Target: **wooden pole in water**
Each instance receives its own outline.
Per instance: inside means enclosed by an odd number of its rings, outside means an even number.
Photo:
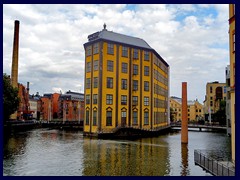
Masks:
[[[186,143],[187,145],[188,141],[188,127],[187,110],[187,82],[182,82],[182,113],[181,130],[181,141],[182,143]]]

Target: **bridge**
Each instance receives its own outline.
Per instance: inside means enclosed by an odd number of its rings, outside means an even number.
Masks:
[[[203,130],[201,129],[216,130],[227,130],[227,127],[226,126],[214,125],[206,124],[208,125],[193,124],[188,124],[188,128],[199,129],[201,131]],[[173,128],[181,128],[181,123],[172,123],[171,126]]]
[[[83,123],[82,119],[81,121],[63,121],[57,120],[53,120],[51,121],[42,121],[41,123],[42,127],[55,128],[66,129],[70,129],[83,130]]]

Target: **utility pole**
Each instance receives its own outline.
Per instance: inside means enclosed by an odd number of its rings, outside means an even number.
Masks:
[[[63,122],[67,121],[66,120],[66,102],[63,98]]]
[[[78,111],[78,121],[80,125],[80,113],[81,105],[79,100],[78,102],[78,107],[77,105]]]
[[[211,108],[209,106],[209,114],[208,119],[211,126]]]

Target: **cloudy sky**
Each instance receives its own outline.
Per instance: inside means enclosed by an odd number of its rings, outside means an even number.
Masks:
[[[228,5],[221,4],[181,5],[173,4],[165,5],[161,4],[127,5],[123,4],[117,5],[112,4],[96,5],[92,4],[50,5],[22,4],[18,5],[8,4],[3,4],[3,72],[11,75],[12,48],[13,44],[14,24],[14,20],[20,20],[19,74],[18,81],[25,85],[30,81],[30,94],[34,94],[38,92],[42,95],[44,93],[65,92],[69,90],[77,92],[84,92],[84,62],[85,58],[83,44],[87,42],[87,35],[103,30],[103,24],[106,23],[108,30],[127,35],[142,38],[154,49],[161,55],[170,66],[170,95],[181,97],[181,83],[185,81],[188,83],[188,100],[198,99],[202,103],[205,96],[206,83],[216,81],[225,82],[225,68],[229,63],[228,14]]]

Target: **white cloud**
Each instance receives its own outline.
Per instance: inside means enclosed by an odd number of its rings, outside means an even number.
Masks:
[[[98,5],[90,4],[85,4],[73,5],[69,4],[59,5],[12,5],[3,4],[3,68],[4,72],[10,74],[11,66],[14,20],[19,18],[20,22],[19,76],[19,82],[26,84],[27,81],[31,82],[30,89],[31,94],[38,92],[41,94],[48,92],[58,91],[61,89],[63,93],[68,90],[80,92],[84,90],[84,61],[85,57],[83,44],[87,42],[87,36],[92,33],[99,31],[103,28],[103,23],[107,23],[107,29],[115,32],[142,38],[164,58],[170,66],[170,95],[181,96],[181,82],[187,81],[189,85],[189,99],[195,99],[197,96],[200,101],[204,100],[206,82],[215,81],[225,82],[224,74],[226,65],[229,64],[228,45],[228,5],[167,5],[157,4],[127,5],[121,4],[117,5],[111,4]],[[214,15],[211,9],[215,9],[216,15]],[[199,12],[206,12],[202,14]]]

